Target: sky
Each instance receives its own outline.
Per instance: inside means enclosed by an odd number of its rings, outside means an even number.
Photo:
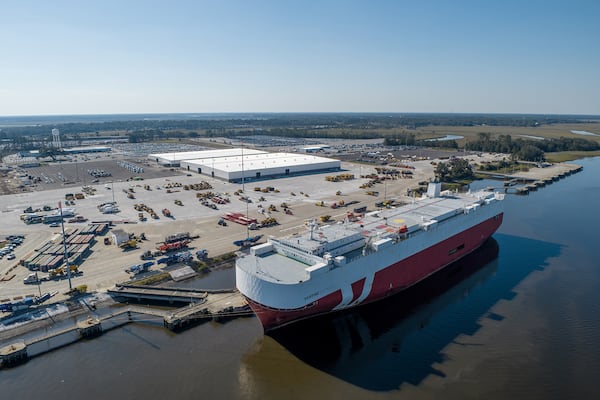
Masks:
[[[62,1],[0,0],[0,116],[85,114],[263,112],[410,112],[600,114],[600,1],[592,0],[495,0],[404,0],[386,1],[318,0],[228,1],[178,0],[160,1],[116,0]]]

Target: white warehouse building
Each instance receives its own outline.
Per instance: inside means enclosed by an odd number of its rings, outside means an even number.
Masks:
[[[263,152],[248,154],[249,150],[244,149],[243,159],[241,155],[231,156],[181,160],[180,165],[182,169],[193,172],[232,182],[246,182],[256,180],[320,172],[340,170],[341,162],[337,160],[304,154],[284,153],[269,153]]]
[[[222,157],[240,156],[242,154],[246,155],[255,154],[262,154],[266,152],[252,149],[230,148],[232,149],[209,150],[184,152],[166,153],[159,153],[149,154],[148,158],[164,166],[177,167],[181,165],[181,161],[186,160],[212,159]]]

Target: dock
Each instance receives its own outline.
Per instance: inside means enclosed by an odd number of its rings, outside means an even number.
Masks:
[[[549,184],[570,175],[581,171],[584,167],[574,164],[559,163],[541,167],[536,167],[532,166],[528,171],[515,171],[511,173],[503,173],[496,171],[475,171],[475,174],[484,175],[492,179],[500,179],[505,181],[505,187],[512,186],[518,183],[525,184],[540,182],[535,186],[542,187],[541,183]]]
[[[236,290],[224,291],[216,293],[208,293],[204,302],[196,304],[192,303],[188,306],[180,308],[164,317],[164,326],[171,330],[176,330],[181,329],[190,324],[208,320],[215,320],[219,321],[238,317],[254,315],[242,295]]]
[[[200,290],[185,288],[169,288],[149,286],[119,285],[115,288],[108,291],[112,295],[120,297],[136,299],[138,301],[145,300],[188,303],[188,305],[175,310],[162,316],[164,321],[164,326],[171,330],[180,329],[192,323],[207,320],[219,320],[252,315],[252,312],[243,296],[235,289],[212,290]]]
[[[530,193],[577,172],[581,171],[583,167],[573,164],[566,164],[554,164],[549,166],[533,168],[527,171],[519,171],[509,174],[505,174],[494,171],[476,171],[477,174],[486,176],[491,179],[495,179],[504,180],[503,189],[505,193],[509,194],[526,195]]]
[[[108,290],[108,293],[114,296],[120,297],[131,298],[138,300],[144,300],[167,301],[171,303],[176,302],[183,302],[187,303],[194,302],[204,302],[207,296],[207,292],[184,288],[169,288],[153,286],[119,285],[118,285],[113,289]]]
[[[162,320],[164,326],[173,331],[179,331],[199,323],[212,320],[221,322],[240,317],[248,317],[254,314],[241,294],[236,289],[214,290],[214,291],[152,287],[153,291],[146,287],[138,287],[137,291],[131,287],[121,289],[115,289],[120,297],[123,289],[126,294],[125,298],[141,298],[171,302],[180,301],[190,303],[176,310],[166,310],[136,305],[128,305],[107,314],[86,317],[69,326],[45,333],[39,336],[8,344],[0,349],[0,367],[16,365],[29,359],[82,339],[90,339],[101,335],[105,332],[122,326],[132,322],[150,322],[156,323]],[[51,345],[50,340],[63,336],[69,337],[68,342]],[[29,354],[27,349],[43,343],[43,349]]]

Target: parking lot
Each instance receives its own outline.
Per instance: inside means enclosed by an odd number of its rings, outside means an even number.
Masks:
[[[180,172],[158,166],[143,159],[120,158],[116,156],[109,157],[105,156],[98,160],[79,162],[75,161],[51,163],[43,166],[28,168],[24,171],[33,178],[32,190],[47,190],[59,188],[65,188],[110,182],[118,182],[127,181],[135,177],[146,179],[161,178],[180,175]],[[137,171],[132,167],[137,167],[144,172]]]

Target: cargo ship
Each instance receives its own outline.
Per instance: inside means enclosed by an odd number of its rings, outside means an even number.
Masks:
[[[373,302],[397,293],[417,283],[480,247],[502,224],[504,194],[485,191],[458,193],[447,191],[441,192],[441,183],[430,183],[425,196],[402,207],[372,211],[360,216],[349,214],[343,222],[320,226],[314,221],[307,222],[307,232],[280,238],[270,237],[266,243],[253,246],[236,259],[236,287],[245,297],[266,331],[274,329],[300,320]]]

